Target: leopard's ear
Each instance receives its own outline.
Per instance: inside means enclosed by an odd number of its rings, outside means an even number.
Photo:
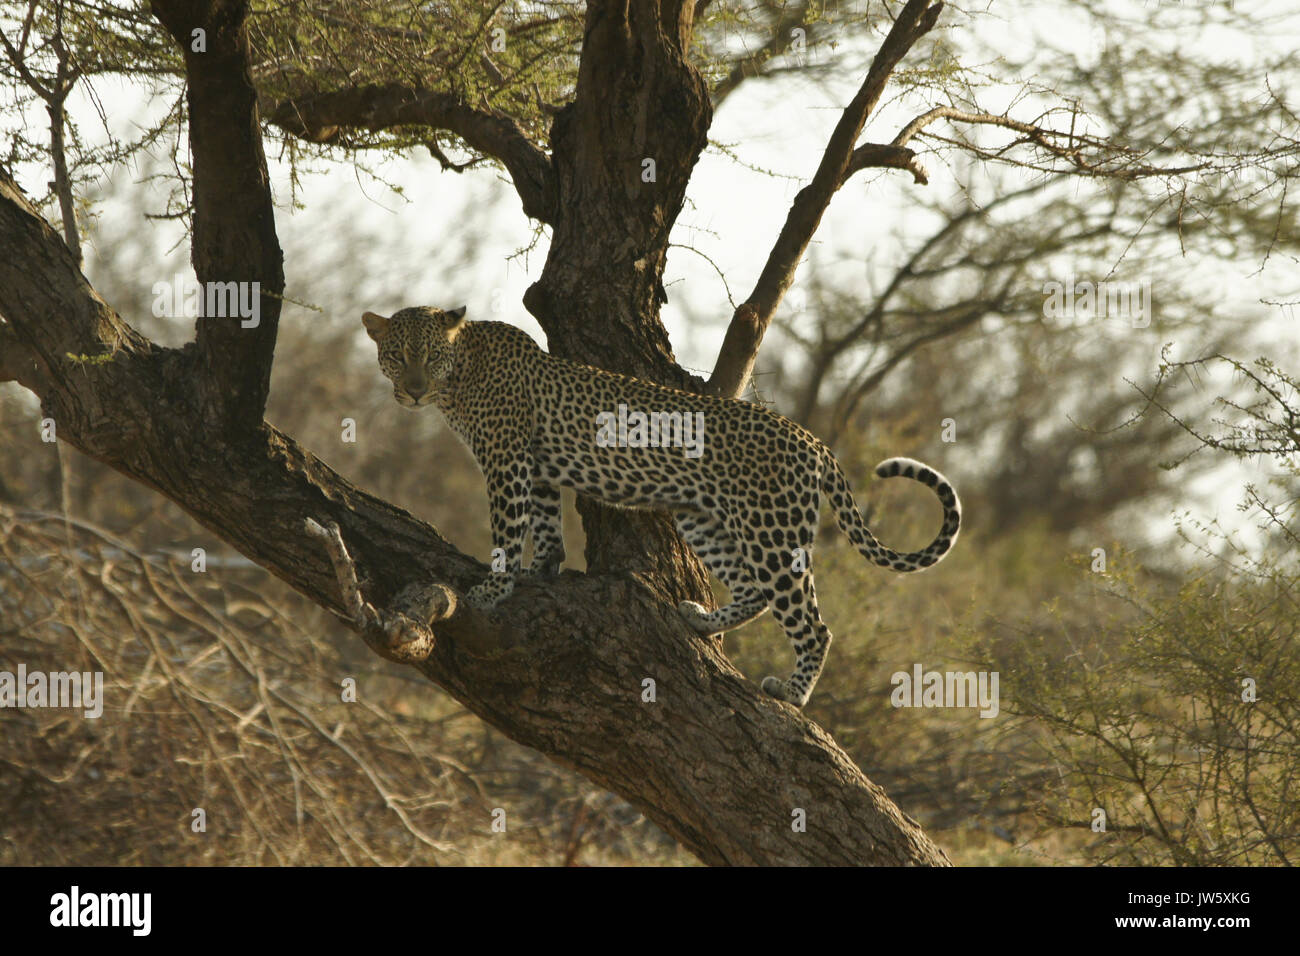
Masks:
[[[369,311],[364,313],[362,317],[363,323],[370,337],[377,342],[387,333],[390,323],[390,319]]]
[[[447,311],[444,313],[449,321],[447,328],[448,339],[453,340],[459,332],[464,329],[467,306],[462,306],[456,309]]]

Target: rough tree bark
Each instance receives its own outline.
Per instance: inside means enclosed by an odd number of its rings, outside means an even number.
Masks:
[[[458,551],[433,528],[355,487],[262,419],[278,313],[274,296],[263,298],[260,327],[243,330],[237,320],[202,319],[195,344],[164,350],[135,333],[88,285],[64,243],[0,169],[0,375],[34,390],[62,440],[171,498],[209,530],[360,630],[378,652],[415,667],[495,727],[629,799],[706,863],[944,865],[947,857],[853,763],[824,731],[788,705],[769,699],[726,660],[718,640],[698,638],[676,615],[678,599],[707,597],[707,578],[662,515],[612,515],[591,505],[584,508],[590,571],[539,584],[523,580],[512,597],[489,615],[456,600],[487,568]],[[559,354],[683,387],[706,387],[677,367],[658,315],[668,238],[707,135],[711,109],[703,82],[687,59],[694,5],[676,0],[590,1],[576,97],[555,119],[549,156],[527,143],[507,117],[416,91],[368,88],[282,104],[271,119],[297,135],[321,139],[339,122],[371,127],[421,121],[453,130],[508,165],[527,211],[553,227],[545,271],[524,299]],[[153,0],[154,15],[187,52],[194,29],[207,31],[207,54],[186,54],[194,177],[194,263],[200,281],[260,281],[264,292],[279,293],[283,280],[248,58],[243,0]],[[827,202],[855,165],[854,141],[892,66],[937,17],[939,3],[910,0],[828,150],[827,157],[769,260],[767,292],[752,310],[751,332],[721,356],[718,365],[747,372],[763,330]],[[373,617],[358,616],[342,571],[308,521],[337,527]],[[657,702],[642,703],[643,679],[656,680]],[[795,808],[806,812],[806,833],[790,827]]]

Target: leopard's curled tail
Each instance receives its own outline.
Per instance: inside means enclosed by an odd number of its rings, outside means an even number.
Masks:
[[[942,474],[917,461],[906,458],[890,458],[880,463],[875,470],[879,477],[887,478],[901,476],[918,481],[931,487],[939,498],[944,510],[942,527],[935,539],[924,549],[909,553],[900,553],[884,546],[876,539],[861,516],[843,471],[832,455],[826,454],[820,485],[834,509],[838,525],[865,558],[879,566],[902,572],[912,572],[932,566],[945,556],[954,545],[960,527],[961,505],[953,487]]]

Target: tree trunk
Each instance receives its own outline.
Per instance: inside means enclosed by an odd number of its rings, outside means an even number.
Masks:
[[[682,0],[638,0],[625,4],[594,1],[587,4],[586,37],[575,97],[554,119],[550,138],[557,195],[552,239],[541,278],[528,289],[523,302],[543,326],[552,354],[680,388],[699,391],[702,381],[690,377],[677,365],[659,314],[670,231],[682,206],[692,170],[705,146],[712,111],[705,82],[686,59],[693,7]],[[687,599],[713,604],[706,572],[664,514],[622,512],[580,499],[579,509],[587,536],[586,563],[590,571],[636,570],[646,576],[671,604]]]

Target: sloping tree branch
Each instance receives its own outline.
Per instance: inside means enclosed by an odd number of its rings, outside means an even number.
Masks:
[[[555,184],[549,158],[528,139],[516,121],[498,110],[472,108],[453,94],[414,89],[393,83],[311,94],[283,101],[271,113],[268,120],[293,135],[318,143],[337,142],[346,128],[360,128],[374,132],[404,125],[417,125],[454,132],[473,149],[501,161],[507,168],[527,215],[544,223],[554,222]]]
[[[764,334],[832,198],[845,181],[858,137],[899,61],[917,41],[935,25],[944,5],[933,0],[909,0],[890,30],[857,94],[844,110],[830,138],[812,181],[797,194],[753,291],[734,313],[708,385],[709,393],[738,398],[747,387]]]

